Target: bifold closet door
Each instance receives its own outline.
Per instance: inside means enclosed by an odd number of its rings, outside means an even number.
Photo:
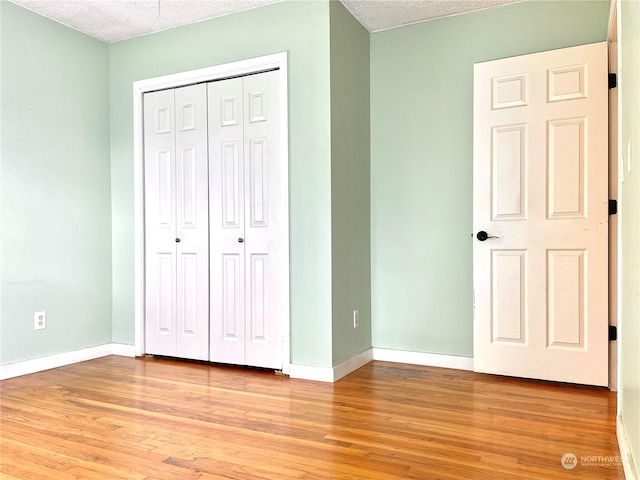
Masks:
[[[208,212],[207,112],[206,85],[195,85],[176,89],[147,93],[144,98],[145,204],[145,353],[208,360],[209,351]]]
[[[280,151],[280,129],[278,71],[208,83],[210,188],[210,268],[211,282],[210,361],[258,366],[278,369],[282,367],[282,355],[284,302],[288,302],[288,293],[283,290],[283,277],[288,270],[288,258],[283,246],[288,232],[285,213],[288,206],[285,194],[288,185],[282,184],[282,169],[288,166]]]

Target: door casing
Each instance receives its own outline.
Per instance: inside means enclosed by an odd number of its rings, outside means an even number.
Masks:
[[[143,94],[152,91],[180,87],[192,84],[217,80],[275,69],[279,71],[280,106],[279,106],[281,126],[280,133],[280,151],[288,167],[288,58],[287,51],[225,64],[137,81],[133,83],[134,159],[134,313],[135,335],[135,356],[141,356],[145,354],[144,336],[145,288],[144,269],[145,265],[144,236],[144,167]],[[283,373],[289,374],[290,361],[290,283],[288,273],[283,280],[283,291],[289,292],[289,301],[284,302],[285,309],[282,328],[283,336]],[[288,185],[288,168],[282,168],[282,185]],[[286,243],[283,248],[289,258],[289,231],[282,240]],[[285,225],[289,225],[289,209],[283,212]],[[285,205],[288,205],[288,191],[283,193],[286,197]]]

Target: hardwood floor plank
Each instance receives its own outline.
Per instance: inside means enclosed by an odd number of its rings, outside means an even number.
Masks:
[[[620,463],[596,465],[586,457],[619,455],[615,433],[616,395],[604,389],[483,375],[469,372],[374,361],[334,384],[296,380],[263,371],[166,359],[107,357],[0,382],[0,479],[221,480],[349,480],[438,479],[447,480],[624,479]],[[579,465],[573,470],[565,470],[559,461],[566,452],[576,454]]]

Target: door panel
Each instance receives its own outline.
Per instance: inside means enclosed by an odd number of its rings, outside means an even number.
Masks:
[[[223,327],[222,336],[223,341],[238,343],[242,337],[244,330],[244,289],[243,278],[244,280],[243,256],[236,254],[223,254],[222,259],[223,264],[222,279],[222,306],[221,319]]]
[[[585,153],[588,147],[585,143],[585,118],[571,118],[573,119],[552,120],[548,122],[548,184],[547,192],[548,218],[586,218],[585,205],[585,183],[587,166],[585,162]]]
[[[155,269],[156,276],[152,277],[151,288],[152,286],[153,299],[150,303],[149,307],[154,316],[157,321],[156,325],[150,324],[156,328],[153,332],[156,335],[167,335],[173,337],[175,328],[175,306],[174,302],[175,294],[175,256],[173,252],[157,252],[154,259],[149,259],[156,264]],[[173,345],[167,350],[173,352]]]
[[[547,294],[548,316],[548,339],[547,346],[551,348],[557,347],[584,348],[586,302],[584,270],[586,251],[581,249],[574,250],[547,250],[547,269],[548,275]]]
[[[283,272],[288,272],[288,259],[284,250],[282,238],[288,230],[282,210],[288,208],[285,191],[289,186],[281,184],[282,168],[286,168],[286,162],[279,156],[279,109],[278,71],[208,83],[209,100],[210,172],[211,271],[211,361],[242,364],[278,369],[282,367],[282,326],[284,311],[283,302],[288,301],[288,292],[283,291]]]
[[[491,168],[493,173],[491,178],[492,212],[492,219],[495,221],[499,220],[520,219],[526,218],[526,181],[527,163],[526,159],[527,125],[511,125],[492,128],[492,163]]]
[[[474,232],[485,231],[492,237],[484,241],[474,240],[474,363],[476,371],[525,377],[598,385],[607,385],[607,289],[602,282],[607,278],[607,176],[607,47],[602,43],[482,63],[475,65],[474,115]]]
[[[269,328],[268,323],[268,295],[269,291],[267,281],[268,277],[268,255],[260,254],[251,254],[250,274],[251,284],[250,288],[251,296],[249,304],[250,310],[249,318],[251,319],[250,332],[249,338],[251,342],[260,342],[267,341]]]
[[[180,221],[179,225],[181,230],[197,228],[198,223],[197,215],[198,211],[197,198],[197,182],[198,178],[197,171],[197,161],[196,157],[198,153],[195,145],[183,145],[179,154],[181,161],[181,167],[179,173],[180,182],[178,191],[181,195],[177,202],[180,209],[178,213],[178,217]]]
[[[176,88],[175,92],[176,128],[176,149],[178,153],[176,161],[176,238],[179,242],[174,241],[177,251],[176,301],[177,305],[177,357],[202,360],[209,360],[209,288],[208,253],[209,249],[208,214],[208,167],[207,94],[205,84]]]
[[[249,187],[250,223],[251,227],[268,227],[269,196],[268,195],[268,173],[269,171],[268,158],[267,138],[256,138],[250,140],[249,149]]]
[[[208,194],[207,168],[206,88],[203,84],[176,89],[149,93],[144,96],[145,163],[145,353],[204,360],[208,359]]]
[[[174,150],[173,146],[170,148],[159,148],[154,152],[150,152],[150,156],[155,154],[155,165],[147,165],[147,170],[154,185],[150,188],[155,188],[157,211],[157,227],[170,230],[174,230],[175,226],[174,202],[175,182],[175,174],[173,154]]]
[[[245,301],[244,242],[245,238],[244,145],[242,77],[208,83],[209,149],[210,173],[209,178],[210,246],[211,252],[210,273],[211,277],[210,292],[211,305],[210,322],[210,361],[245,365]]]
[[[145,353],[176,356],[176,262],[175,231],[176,225],[175,202],[175,157],[174,90],[144,94],[144,106],[145,192],[145,276],[146,280],[145,299]]]
[[[238,232],[242,232],[242,225],[243,213],[240,209],[244,202],[241,196],[243,190],[241,182],[242,176],[242,161],[240,156],[241,148],[241,141],[236,140],[234,141],[221,142],[220,148],[221,152],[221,176],[220,181],[222,190],[221,203],[222,228],[229,229],[239,229]]]
[[[492,307],[491,324],[493,342],[504,342],[525,344],[527,328],[526,322],[527,316],[525,297],[526,260],[526,252],[522,250],[493,250],[491,282],[492,300]]]
[[[181,328],[179,334],[187,337],[197,335],[199,330],[198,325],[198,307],[197,303],[198,297],[197,293],[198,279],[198,255],[187,253],[178,254],[178,267],[181,291],[181,301],[178,303],[180,310],[177,317],[181,319],[180,324]]]
[[[284,310],[284,302],[288,301],[288,292],[283,291],[284,279],[289,263],[283,248],[283,236],[288,231],[282,212],[288,208],[287,203],[282,201],[283,192],[287,191],[289,185],[281,184],[282,174],[281,169],[287,167],[281,156],[279,145],[280,131],[278,71],[243,77],[245,127],[244,131],[245,153],[245,196],[249,205],[245,234],[246,276],[246,308],[248,335],[246,350],[246,364],[277,369],[282,368],[282,329]]]

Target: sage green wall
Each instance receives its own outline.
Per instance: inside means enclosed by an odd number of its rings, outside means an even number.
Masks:
[[[108,52],[105,44],[3,0],[0,4],[1,14],[1,158],[1,320],[0,325],[1,363],[5,364],[111,342],[111,240],[108,77]],[[34,332],[34,311],[47,311],[47,328]]]
[[[618,13],[620,20],[619,40],[621,51],[619,66],[619,94],[622,101],[620,105],[621,122],[619,126],[621,138],[621,153],[624,158],[624,179],[619,194],[620,202],[622,272],[622,301],[620,329],[619,386],[619,409],[628,437],[635,465],[636,472],[640,472],[640,268],[640,85],[640,3],[633,1],[622,1]],[[626,169],[629,158],[627,147],[631,143],[631,160],[632,168],[629,174]]]
[[[609,1],[529,1],[422,23],[373,34],[371,38],[371,151],[372,284],[373,346],[386,348],[467,356],[472,356],[472,120],[473,64],[482,61],[606,40]]]
[[[332,365],[331,346],[331,173],[329,55],[329,3],[325,1],[289,1],[109,45],[110,62],[113,241],[113,337],[115,342],[132,344],[134,340],[134,282],[132,96],[132,83],[138,80],[215,65],[282,51],[289,51],[290,238],[291,280],[291,317],[292,359],[294,363],[327,366]]]
[[[338,1],[332,0],[330,4],[331,120],[331,214],[332,249],[332,341],[333,365],[338,364],[371,347],[371,325],[370,222],[370,152],[369,33]],[[357,330],[353,328],[353,309],[358,309],[360,313],[360,326]]]

